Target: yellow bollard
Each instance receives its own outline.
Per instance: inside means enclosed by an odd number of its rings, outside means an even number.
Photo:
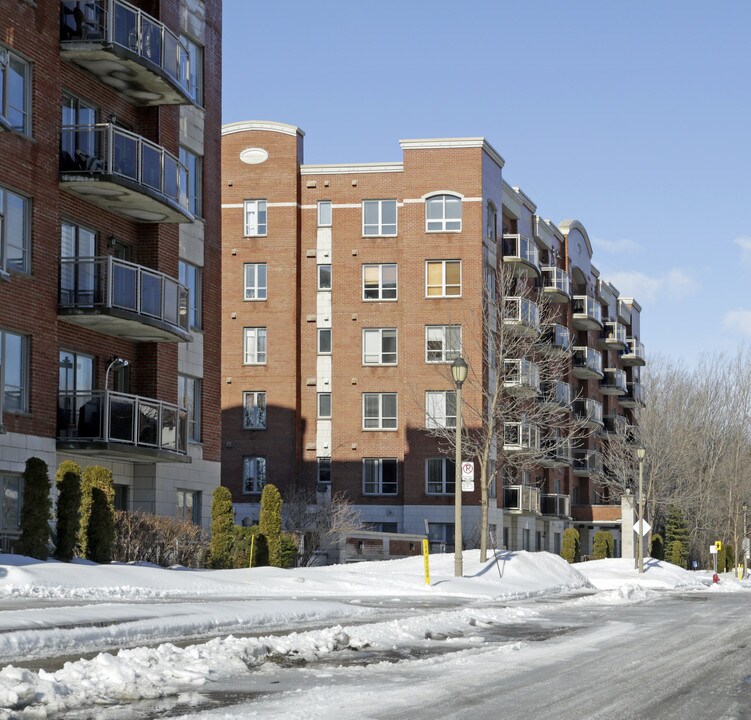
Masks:
[[[430,585],[429,555],[429,542],[426,538],[422,540],[422,544],[424,561],[424,567],[425,581],[427,585]]]
[[[255,535],[251,535],[250,557],[249,558],[249,568],[252,568],[253,566],[254,544],[255,542]]]

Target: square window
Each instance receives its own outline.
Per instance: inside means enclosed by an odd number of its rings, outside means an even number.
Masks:
[[[396,200],[365,200],[362,204],[362,217],[363,225],[362,232],[363,236],[396,236],[397,232],[397,205]]]
[[[326,328],[324,329],[318,329],[318,354],[324,355],[332,353],[332,337],[330,328]]]
[[[426,494],[431,495],[454,495],[456,484],[456,468],[455,463],[452,459],[443,457],[426,458],[425,472],[426,474]]]
[[[247,391],[243,393],[243,429],[266,429],[266,391]]]
[[[372,328],[374,329],[363,329],[363,357],[362,361],[364,365],[397,365],[397,330],[394,328]]]
[[[331,393],[317,393],[317,415],[318,419],[331,419],[332,415],[332,406]]]
[[[202,493],[199,491],[183,490],[179,489],[176,492],[176,518],[184,522],[191,522],[198,525],[201,525],[201,507]]]
[[[245,456],[243,459],[243,494],[260,494],[266,483],[266,458],[257,456]]]
[[[461,325],[441,325],[439,326],[426,326],[426,363],[452,363],[461,353]]]
[[[267,332],[266,328],[244,328],[244,364],[266,364],[267,360]]]
[[[426,428],[456,428],[456,391],[426,391]]]
[[[363,301],[395,301],[397,298],[397,264],[365,264],[363,267]]]
[[[363,494],[368,495],[396,495],[398,487],[397,478],[397,470],[398,464],[396,458],[363,458]]]
[[[244,266],[244,300],[249,301],[259,301],[267,299],[267,267],[266,263],[246,263]]]
[[[437,261],[426,261],[426,296],[434,298],[453,297],[460,297],[462,292],[461,281],[461,260],[437,260]]]
[[[317,205],[317,225],[320,227],[328,227],[332,226],[332,201],[319,201]]]
[[[363,393],[363,430],[397,430],[397,393]]]
[[[317,265],[317,289],[320,291],[331,291],[332,287],[332,277],[331,264],[325,265]]]
[[[245,229],[244,233],[246,237],[259,236],[267,236],[267,200],[245,200],[244,205]]]

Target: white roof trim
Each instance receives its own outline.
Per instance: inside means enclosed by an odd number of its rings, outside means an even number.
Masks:
[[[634,298],[630,297],[621,297],[620,300],[622,300],[629,305],[639,313],[642,311],[642,307]]]
[[[264,131],[275,132],[292,136],[300,135],[305,136],[304,131],[295,126],[283,123],[272,121],[241,121],[239,122],[229,123],[222,126],[222,136],[241,132],[252,131]]]
[[[435,149],[468,148],[481,147],[501,168],[506,164],[503,158],[484,137],[468,137],[466,138],[437,138],[415,139],[401,139],[399,142],[402,150]]]
[[[392,162],[381,162],[379,163],[361,163],[339,164],[310,164],[300,166],[301,175],[336,174],[369,173],[378,173],[403,172],[403,164]]]
[[[449,195],[463,200],[465,196],[457,191],[449,190],[437,190],[433,191],[430,191],[419,198],[423,201],[431,197],[441,195]]]

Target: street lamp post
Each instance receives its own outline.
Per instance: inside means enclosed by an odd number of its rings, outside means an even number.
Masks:
[[[646,451],[645,447],[639,447],[636,452],[638,457],[639,467],[639,525],[637,545],[637,568],[640,574],[644,573],[643,560],[643,525],[644,509],[643,486],[643,468]]]
[[[129,365],[129,361],[120,357],[116,356],[111,359],[105,373],[105,382],[104,395],[102,399],[103,425],[104,432],[103,433],[105,442],[109,440],[110,422],[109,393],[109,378],[110,372],[115,366],[126,367]]]
[[[743,560],[744,572],[744,578],[746,577],[748,568],[746,550],[748,546],[747,521],[747,517],[748,503],[744,501],[742,505],[743,515],[743,538],[742,549],[744,561]]]
[[[463,573],[462,513],[461,480],[462,446],[462,384],[467,379],[468,367],[462,356],[458,356],[452,363],[451,370],[456,390],[456,424],[455,459],[455,513],[454,536],[455,558],[455,577],[461,577]]]

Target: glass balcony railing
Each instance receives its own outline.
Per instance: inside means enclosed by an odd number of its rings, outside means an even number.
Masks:
[[[176,280],[160,272],[110,256],[85,258],[62,258],[60,271],[59,310],[80,313],[105,313],[113,309],[132,313],[136,322],[159,323],[171,330],[175,340],[190,340],[189,313],[189,290]],[[119,324],[114,323],[111,334],[123,335]],[[100,329],[107,330],[106,326],[99,322]]]
[[[506,297],[503,301],[503,316],[504,324],[510,327],[514,327],[524,331],[535,332],[539,331],[540,323],[539,309],[537,304],[523,297]]]
[[[543,334],[543,338],[548,344],[549,350],[558,352],[567,353],[571,350],[571,336],[569,330],[564,326],[556,323],[547,324],[542,328]]]
[[[627,419],[621,415],[609,415],[604,417],[604,429],[605,433],[609,434],[625,436],[628,431],[629,424]]]
[[[601,336],[601,345],[615,349],[621,349],[625,348],[627,344],[626,331],[626,326],[618,322],[606,321]]]
[[[504,487],[504,509],[508,511],[527,512],[540,513],[540,489],[526,485],[511,485]]]
[[[194,219],[189,209],[188,194],[188,169],[179,159],[160,146],[138,135],[111,123],[102,123],[94,125],[63,126],[61,138],[60,171],[64,180],[68,176],[76,176],[69,189],[83,193],[91,202],[102,203],[109,209],[118,212],[117,202],[107,193],[92,193],[81,187],[83,180],[105,180],[137,194],[144,195],[179,211],[182,216],[179,221],[185,222]],[[140,208],[136,204],[135,211],[149,209],[148,204]]]
[[[557,299],[567,301],[571,296],[571,279],[568,273],[563,269],[556,267],[541,267],[543,289],[546,294],[550,295],[551,299]]]
[[[504,386],[510,394],[520,393],[523,394],[534,394],[538,392],[540,388],[540,376],[538,366],[534,363],[525,359],[512,359],[510,360],[504,360]]]
[[[540,499],[541,501],[541,514],[562,517],[570,517],[570,499],[569,495],[557,494],[542,494]]]
[[[541,387],[541,401],[547,405],[554,406],[563,410],[571,410],[571,388],[570,384],[562,381],[544,382]]]
[[[535,271],[538,275],[540,270],[538,247],[535,242],[524,236],[519,234],[504,234],[502,238],[503,244],[503,259],[504,263],[522,263]]]
[[[607,368],[603,370],[604,375],[600,383],[600,390],[602,394],[609,395],[621,395],[626,393],[627,389],[627,377],[625,371],[614,368]]]
[[[645,404],[645,399],[642,385],[638,382],[628,382],[626,392],[625,394],[618,397],[618,402],[625,407],[631,407],[633,408],[639,406],[643,407]]]
[[[558,429],[552,429],[542,438],[541,447],[544,452],[540,460],[540,464],[546,467],[559,467],[571,464],[571,443],[569,438],[562,436]]]
[[[582,378],[602,378],[604,374],[603,371],[603,362],[601,353],[595,349],[584,346],[576,346],[573,350],[573,372],[575,376]]]
[[[540,432],[539,428],[526,422],[505,422],[503,425],[504,441],[504,451],[510,453],[514,452],[535,451],[540,449]]]
[[[621,355],[621,359],[624,365],[637,365],[642,366],[646,364],[646,356],[644,344],[635,338],[626,338],[626,349]]]
[[[586,295],[573,297],[573,320],[575,327],[582,329],[592,329],[602,326],[602,309],[600,304],[593,298]]]
[[[60,391],[58,401],[58,443],[72,447],[93,444],[153,451],[166,451],[180,455],[187,455],[187,411],[173,404],[129,394],[107,391],[96,390],[92,391]]]
[[[601,453],[595,450],[584,450],[578,449],[573,451],[573,471],[575,475],[582,475],[601,474],[603,469],[603,461]]]
[[[88,50],[89,54],[107,52],[109,48],[115,48],[113,55],[119,59],[134,59],[156,77],[154,86],[144,80],[123,72],[121,63],[113,68],[94,64],[89,69],[137,104],[159,104],[159,99],[164,97],[159,85],[166,81],[180,93],[176,97],[171,94],[163,100],[168,103],[185,102],[195,98],[195,89],[191,84],[190,56],[188,50],[179,37],[158,20],[125,0],[94,0],[78,1],[62,0],[60,37],[63,53]],[[134,82],[131,89],[129,81]]]
[[[591,425],[603,426],[603,407],[600,402],[590,398],[585,398],[574,401],[574,413],[576,417],[585,421]]]

